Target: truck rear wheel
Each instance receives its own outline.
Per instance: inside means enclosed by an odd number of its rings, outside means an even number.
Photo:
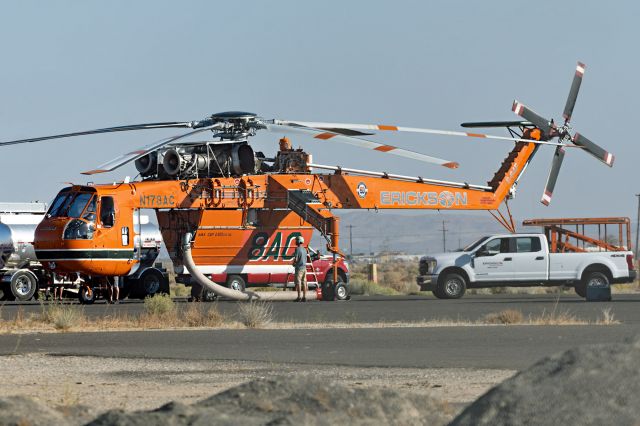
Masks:
[[[580,283],[576,284],[575,289],[576,293],[580,296],[586,298],[587,294],[587,288],[590,286],[595,286],[599,287],[603,286],[607,286],[610,284],[607,276],[605,273],[597,271],[592,271],[584,274],[583,278]]]
[[[15,299],[21,301],[26,301],[32,298],[37,290],[37,279],[30,271],[20,270],[13,274],[10,284],[10,290]]]
[[[433,292],[436,297],[442,299],[454,299],[461,298],[464,294],[466,290],[466,280],[460,274],[452,273],[448,273],[438,281]]]

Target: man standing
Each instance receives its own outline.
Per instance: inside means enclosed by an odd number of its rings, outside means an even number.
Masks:
[[[307,283],[306,274],[307,251],[303,245],[304,243],[304,239],[301,235],[296,238],[297,246],[293,260],[293,264],[295,271],[295,288],[297,292],[297,297],[296,302],[306,302]],[[300,297],[301,293],[302,288],[302,298]]]

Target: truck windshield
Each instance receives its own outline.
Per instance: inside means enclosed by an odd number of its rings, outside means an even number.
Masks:
[[[475,249],[489,238],[489,236],[484,236],[470,245],[464,248],[463,251],[464,252],[469,252],[474,250]]]

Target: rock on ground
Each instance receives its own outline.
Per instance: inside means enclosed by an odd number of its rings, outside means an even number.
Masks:
[[[91,419],[86,417],[92,411],[84,407],[80,406],[64,407],[57,409],[50,408],[44,404],[27,397],[21,396],[12,396],[8,397],[0,398],[0,426],[70,426],[82,424]]]
[[[571,349],[563,353],[546,358],[492,389],[463,411],[450,425],[458,425],[638,425],[640,421],[640,338],[636,337],[624,343],[609,345],[591,345]]]
[[[370,425],[375,424],[398,425],[445,425],[448,407],[422,394],[375,389],[354,389],[306,376],[294,376],[255,380],[225,391],[192,405],[169,403],[156,410],[126,413],[118,410],[108,411],[89,424],[94,426],[119,425],[126,426],[149,425],[203,425],[207,424],[230,425],[324,425],[341,424]]]

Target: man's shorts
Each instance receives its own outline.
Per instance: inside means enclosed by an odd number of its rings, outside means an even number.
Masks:
[[[304,267],[295,270],[295,280],[294,282],[296,286],[301,286],[299,285],[304,284],[305,288],[307,287],[306,271],[306,267]]]

